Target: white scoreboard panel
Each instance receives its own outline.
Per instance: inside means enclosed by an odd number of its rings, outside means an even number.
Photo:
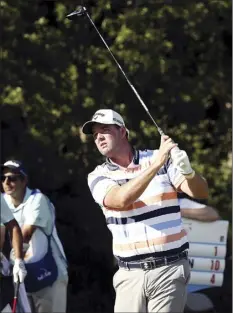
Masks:
[[[227,238],[229,223],[228,221],[205,222],[201,222],[188,219],[183,219],[183,223],[188,237],[190,246],[189,253],[189,260],[191,268],[191,276],[188,288],[188,291],[191,292],[212,287],[222,286],[225,267],[225,262]]]

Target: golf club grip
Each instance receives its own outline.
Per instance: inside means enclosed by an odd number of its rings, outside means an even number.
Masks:
[[[177,151],[181,151],[180,150],[178,147],[177,145],[176,147],[172,148],[170,152],[171,158],[173,154],[174,156],[174,153],[179,152]],[[161,136],[164,136],[165,134],[162,130],[161,128],[157,127],[158,130]]]
[[[19,290],[20,284],[20,283],[18,280],[15,284],[14,293],[14,297],[18,297]]]

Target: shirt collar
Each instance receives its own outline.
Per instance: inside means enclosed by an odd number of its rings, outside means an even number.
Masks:
[[[110,158],[106,158],[106,164],[109,170],[112,171],[118,170],[120,167],[119,165],[113,162]],[[138,165],[139,163],[139,151],[133,148],[132,147],[133,151],[133,159],[132,161],[134,165]]]
[[[27,187],[26,186],[26,190],[25,195],[23,201],[20,205],[25,203],[28,199],[32,193],[32,190]]]
[[[26,189],[23,201],[22,202],[18,207],[15,207],[12,202],[10,195],[5,194],[5,197],[7,201],[9,206],[10,206],[11,210],[15,212],[21,209],[22,209],[22,208],[30,196],[32,192],[32,190],[27,187],[26,188]]]

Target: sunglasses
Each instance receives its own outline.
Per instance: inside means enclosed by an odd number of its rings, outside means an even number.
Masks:
[[[1,178],[2,183],[6,181],[4,180],[8,179],[9,182],[14,182],[18,181],[21,176],[20,174],[15,174],[17,175],[10,175],[8,176],[2,175]]]

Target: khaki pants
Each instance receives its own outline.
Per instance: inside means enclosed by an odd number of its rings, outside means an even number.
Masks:
[[[174,312],[178,313],[184,311],[187,295],[186,288],[190,275],[190,268],[188,260],[180,260],[178,262],[151,270],[134,269],[130,270],[120,268],[114,276],[113,283],[116,293],[114,312]]]
[[[51,313],[53,312],[64,313],[66,312],[67,298],[67,291],[68,277],[67,277],[63,279],[59,279],[50,287],[45,288],[37,292],[30,294],[29,298],[33,313],[46,313],[50,312]]]

